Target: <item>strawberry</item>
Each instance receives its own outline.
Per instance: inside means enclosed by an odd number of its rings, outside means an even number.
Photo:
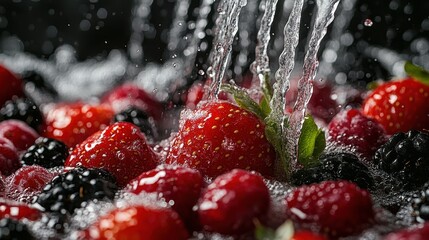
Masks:
[[[127,83],[115,88],[103,96],[102,102],[109,104],[116,113],[120,112],[126,109],[131,106],[134,106],[146,112],[157,121],[161,119],[164,108],[163,105],[152,96],[144,90],[133,84]]]
[[[273,165],[276,155],[275,151],[266,138],[264,133],[265,127],[264,123],[255,115],[228,102],[219,101],[204,104],[197,110],[185,112],[182,116],[181,125],[179,130],[172,142],[171,147],[166,159],[167,164],[177,164],[186,166],[200,170],[202,174],[211,177],[215,177],[236,168],[251,170],[255,170],[266,176],[273,176]]]
[[[165,199],[166,203],[172,203],[172,207],[181,217],[186,224],[192,221],[193,213],[192,208],[197,202],[204,184],[205,184],[202,176],[197,170],[178,166],[161,165],[155,169],[143,173],[135,179],[130,182],[126,190],[137,195],[142,192],[157,193],[160,198]]]
[[[15,96],[20,97],[24,96],[23,83],[21,79],[20,79],[16,76],[10,71],[6,68],[0,64],[0,107],[4,105],[6,101],[11,99]]]
[[[340,237],[358,233],[366,227],[374,219],[374,213],[370,194],[365,190],[361,189],[351,182],[343,181],[326,181],[321,183],[302,186],[294,190],[286,196],[286,213],[293,221],[304,228],[317,229],[321,232],[326,233],[334,237]]]
[[[64,142],[67,146],[72,148],[94,133],[108,126],[114,114],[111,108],[107,105],[92,105],[80,102],[73,103],[59,104],[49,109],[45,117],[45,123],[42,129],[43,135],[48,138],[52,138]]]
[[[124,186],[132,179],[137,177],[143,172],[150,170],[156,167],[158,160],[156,154],[147,144],[145,137],[135,125],[125,122],[120,122],[110,125],[105,129],[94,134],[89,137],[75,148],[66,160],[65,167],[74,167],[81,166],[89,168],[102,168],[109,172],[115,177],[119,186]]]
[[[12,142],[5,138],[0,138],[0,173],[7,176],[11,174],[20,168],[21,164],[19,160],[18,154],[16,149]]]
[[[121,209],[116,209],[105,215],[100,217],[98,220],[82,233],[81,239],[95,240],[114,239],[141,240],[139,239],[152,240],[169,240],[173,239],[180,240],[184,240],[188,239],[189,235],[184,226],[177,213],[167,208],[157,208],[145,206],[131,206]]]
[[[365,100],[363,106],[363,113],[367,116],[375,119],[386,129],[387,134],[393,134],[399,132],[406,132],[410,130],[418,130],[429,129],[429,108],[427,104],[429,101],[429,86],[418,81],[410,77],[405,79],[385,83],[377,87]]]
[[[389,234],[383,239],[386,240],[425,240],[428,238],[429,234],[429,223],[425,223],[425,224],[420,225],[405,229],[400,230]]]
[[[8,120],[0,122],[0,137],[6,138],[12,142],[16,149],[20,152],[24,151],[33,144],[39,135],[34,129],[29,126],[24,122],[17,120],[10,119],[12,120]]]
[[[4,200],[5,199],[0,199],[0,219],[7,218],[11,218],[16,220],[27,219],[33,221],[37,220],[41,218],[41,212],[38,210],[24,203],[17,202]]]
[[[327,240],[326,236],[320,235],[310,231],[303,230],[301,231],[295,232],[291,239],[289,240]]]
[[[240,169],[236,169],[219,176],[206,188],[198,203],[198,213],[201,224],[204,230],[226,234],[239,234],[253,229],[255,220],[266,214],[270,204],[270,197],[268,189],[260,175]]]
[[[49,171],[42,167],[35,165],[31,166],[24,166],[11,175],[6,178],[6,196],[11,199],[18,201],[29,202],[31,201],[33,196],[37,195],[45,186],[48,182],[54,178],[55,174]]]
[[[359,153],[365,158],[370,159],[378,148],[387,141],[387,137],[384,128],[376,121],[363,115],[358,109],[349,109],[348,110],[344,110],[336,115],[328,125],[328,141],[333,142],[341,146],[349,147]]]

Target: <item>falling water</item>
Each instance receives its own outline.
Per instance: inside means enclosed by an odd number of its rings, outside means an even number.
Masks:
[[[314,26],[308,46],[304,61],[303,70],[303,76],[299,79],[298,86],[298,96],[289,120],[289,127],[287,131],[287,138],[293,143],[288,145],[288,152],[293,155],[291,159],[296,159],[297,147],[299,137],[305,114],[306,107],[311,97],[313,89],[312,82],[315,76],[318,64],[317,55],[321,41],[327,32],[327,28],[334,18],[334,14],[340,0],[318,0],[316,1],[318,8]]]
[[[347,46],[353,43],[353,36],[345,31],[349,25],[354,15],[353,14],[357,0],[342,0],[339,6],[339,12],[332,24],[333,26],[330,35],[329,41],[327,41],[325,48],[323,52],[322,57],[320,64],[318,75],[325,77],[334,72],[333,64],[337,61],[337,56],[341,56],[345,54],[345,50]]]
[[[257,38],[258,42],[255,51],[255,60],[251,67],[251,69],[254,75],[263,75],[270,71],[269,64],[269,59],[267,51],[268,47],[268,44],[270,40],[270,31],[276,10],[277,0],[265,0],[265,11],[263,16],[261,20],[261,24],[258,33]]]
[[[190,4],[190,0],[180,0],[176,2],[176,4],[174,12],[175,14],[174,18],[172,22],[172,26],[169,32],[168,43],[167,47],[169,51],[173,53],[173,55],[178,54],[178,48],[180,43],[183,38],[183,32],[185,31],[187,24],[186,19],[187,21],[188,12]]]
[[[144,54],[143,51],[144,32],[146,24],[148,24],[148,20],[153,2],[153,0],[136,0],[135,6],[132,11],[132,19],[131,25],[132,31],[129,42],[128,47],[128,51],[131,61],[137,65],[143,63]]]
[[[207,99],[213,99],[217,98],[222,80],[227,67],[235,35],[238,30],[238,25],[239,15],[242,8],[248,2],[245,0],[237,0],[233,1],[225,0],[219,5],[219,14],[218,19],[216,22],[216,28],[215,33],[216,37],[213,42],[214,46],[211,56],[211,67],[207,70],[212,82],[208,94],[204,97]]]
[[[234,74],[239,76],[242,75],[247,64],[248,64],[250,51],[255,41],[252,38],[253,33],[256,31],[256,18],[254,17],[258,15],[258,1],[249,1],[246,6],[242,9],[242,13],[240,14],[238,35],[239,37],[238,48],[239,46],[239,52],[234,65]]]
[[[197,57],[198,47],[201,41],[204,37],[206,33],[205,34],[205,29],[208,23],[208,15],[210,14],[214,0],[203,0],[200,6],[199,13],[195,24],[195,28],[189,44],[186,48],[183,53],[185,58],[184,63],[185,61],[185,75],[189,75],[194,67],[196,55]]]
[[[302,0],[297,0],[294,4],[292,11],[284,28],[284,48],[279,58],[279,68],[276,73],[275,78],[275,82],[273,88],[273,96],[270,103],[272,111],[268,117],[278,124],[276,125],[280,128],[277,130],[283,139],[286,139],[286,126],[284,125],[285,115],[285,96],[286,92],[289,88],[289,77],[294,67],[295,57],[295,50],[299,40],[299,32],[301,13],[304,1]],[[282,140],[283,145],[282,149],[283,153],[289,149],[285,148],[290,144]],[[287,154],[292,154],[289,150]]]

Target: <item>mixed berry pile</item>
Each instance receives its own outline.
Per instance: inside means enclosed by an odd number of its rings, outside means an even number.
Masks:
[[[269,114],[267,96],[245,97],[246,88],[238,86],[223,87],[222,100],[202,101],[205,89],[201,83],[191,86],[183,96],[181,104],[160,103],[144,90],[130,83],[123,84],[106,93],[96,102],[58,102],[39,105],[24,88],[25,82],[0,65],[0,239],[145,239],[149,240],[176,239],[295,239],[382,239],[389,240],[412,239],[427,239],[429,233],[429,176],[429,96],[428,73],[417,67],[408,65],[410,77],[379,82],[370,90],[361,90],[314,82],[314,94],[308,105],[308,114],[299,140],[298,159],[289,159],[287,153],[279,152],[279,141],[287,141],[274,134],[270,124],[265,117]],[[170,132],[165,119],[178,109],[183,110],[177,120],[178,128]],[[293,84],[286,97],[288,104],[292,104],[298,93]]]

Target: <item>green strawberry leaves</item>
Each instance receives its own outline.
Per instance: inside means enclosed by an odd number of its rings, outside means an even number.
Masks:
[[[424,84],[429,85],[429,72],[422,68],[422,67],[415,65],[410,62],[406,62],[404,68],[406,73],[410,76],[414,78]]]
[[[263,94],[259,104],[251,98],[247,90],[232,83],[230,84],[221,84],[221,90],[226,92],[232,94],[237,104],[241,107],[257,115],[265,124],[265,134],[267,139],[274,147],[278,155],[279,161],[276,162],[276,174],[279,179],[287,179],[290,174],[291,159],[288,159],[288,154],[286,150],[287,139],[284,139],[283,129],[287,129],[288,122],[286,117],[273,117],[269,114],[271,113],[270,103],[273,91],[269,83],[269,75],[268,74],[259,76],[261,83],[261,90]],[[325,134],[316,124],[311,116],[307,116],[304,121],[298,143],[298,163],[305,167],[310,167],[319,163],[318,158],[323,151],[326,145]]]
[[[299,138],[298,147],[298,162],[305,167],[310,167],[318,164],[319,162],[318,158],[323,151],[326,145],[325,135],[323,131],[317,126],[313,118],[309,114],[305,119],[301,130],[301,134]]]
[[[246,90],[235,85],[229,84],[222,84],[221,86],[221,90],[229,93],[233,95],[234,99],[239,106],[255,114],[261,119],[265,119],[267,110],[262,109],[262,107],[255,102],[249,95]]]

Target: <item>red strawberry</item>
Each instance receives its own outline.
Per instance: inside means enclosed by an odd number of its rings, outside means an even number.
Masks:
[[[38,220],[41,216],[41,212],[38,210],[29,206],[29,205],[23,203],[11,201],[7,201],[3,199],[0,199],[0,219],[7,218],[11,218],[16,220],[27,219],[33,221]]]
[[[387,235],[384,239],[385,240],[427,240],[429,235],[429,223],[424,223],[426,224],[416,226],[398,231],[398,232],[391,233]]]
[[[120,186],[124,186],[132,179],[137,177],[143,172],[150,170],[156,167],[158,160],[156,155],[152,149],[148,146],[145,137],[135,125],[125,122],[119,122],[111,125],[102,131],[97,132],[75,147],[75,148],[66,160],[65,167],[74,167],[81,166],[89,168],[102,168],[110,172],[116,179]]]
[[[131,84],[124,84],[114,89],[106,94],[102,99],[103,102],[109,104],[113,108],[115,112],[120,112],[126,109],[130,106],[135,106],[146,112],[156,120],[160,120],[164,109],[161,103],[148,93],[144,90],[135,85]]]
[[[30,166],[24,166],[11,175],[6,178],[6,196],[11,199],[18,201],[28,202],[32,200],[32,197],[38,194],[44,187],[48,182],[54,178],[55,174],[51,172],[44,168],[37,165]]]
[[[373,118],[383,125],[389,135],[399,132],[406,132],[410,130],[416,130],[429,129],[429,109],[428,105],[429,99],[429,86],[419,82],[412,78],[409,78],[401,80],[388,82],[377,87],[366,99],[363,105],[363,113],[367,116]]]
[[[328,140],[342,146],[349,147],[361,154],[367,158],[371,158],[379,147],[387,141],[387,136],[382,126],[376,121],[365,116],[357,109],[348,109],[350,110],[345,110],[336,115],[328,125]]]
[[[17,150],[18,151],[25,151],[29,147],[34,144],[35,140],[40,136],[34,129],[29,126],[24,122],[17,120],[7,120],[0,123],[0,137],[6,138],[11,141]]]
[[[286,214],[296,223],[304,228],[317,229],[332,236],[339,237],[357,233],[364,229],[372,220],[374,215],[370,194],[365,190],[358,188],[355,184],[344,181],[327,181],[321,183],[303,186],[296,189],[286,196]]]
[[[204,181],[201,175],[197,170],[178,166],[169,166],[162,165],[153,170],[143,173],[135,179],[130,182],[127,189],[130,192],[137,194],[142,192],[157,193],[159,197],[165,199],[167,203],[172,202],[172,207],[181,217],[185,223],[190,223],[192,221],[193,213],[192,208],[197,202],[204,184]]]
[[[20,168],[21,164],[19,160],[18,154],[16,149],[12,142],[5,138],[0,138],[0,173],[7,176],[11,174]]]
[[[291,239],[289,240],[327,240],[327,238],[325,236],[317,234],[313,232],[303,230],[301,231],[295,232]]]
[[[68,147],[73,147],[81,142],[94,133],[104,128],[109,125],[114,113],[110,107],[106,105],[93,105],[77,102],[78,103],[64,104],[60,104],[55,106],[47,112],[44,125],[42,131],[45,137],[57,139],[65,143]]]
[[[20,79],[11,72],[6,68],[0,64],[0,107],[3,106],[6,101],[11,99],[15,96],[20,97],[24,96],[23,85],[23,83],[21,79]]]
[[[266,214],[270,204],[270,197],[269,192],[261,176],[244,170],[236,169],[216,178],[207,188],[201,197],[198,203],[198,213],[201,224],[205,230],[225,234],[238,234],[254,229],[254,220],[259,218]]]
[[[133,206],[120,209],[116,209],[106,215],[99,218],[97,222],[93,224],[86,230],[82,233],[82,239],[94,240],[115,239],[139,240],[143,239],[148,240],[169,240],[173,239],[180,240],[186,240],[189,236],[184,226],[177,213],[167,208],[155,208],[144,206]]]
[[[166,162],[170,164],[178,164],[199,169],[204,176],[215,177],[236,168],[251,170],[255,170],[266,176],[273,176],[273,166],[276,155],[275,151],[271,145],[265,137],[264,128],[264,124],[257,116],[228,102],[219,101],[215,102],[207,103],[199,109],[182,114],[181,126],[179,132],[173,140]]]

